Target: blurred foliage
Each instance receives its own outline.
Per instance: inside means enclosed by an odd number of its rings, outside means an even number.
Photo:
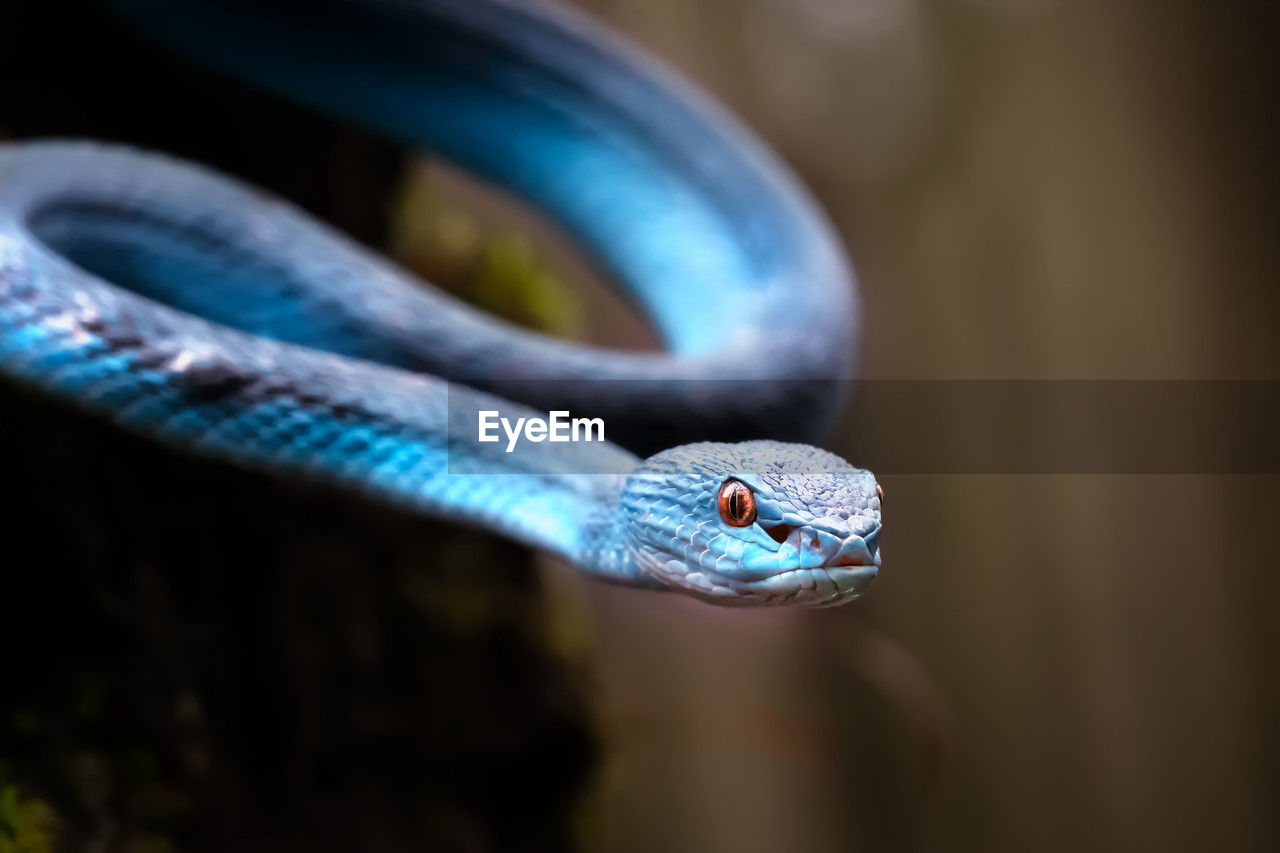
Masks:
[[[0,853],[46,853],[53,850],[53,835],[54,817],[52,809],[41,800],[22,795],[16,785],[0,783]]]
[[[484,190],[461,183],[457,177],[444,181],[440,167],[419,164],[408,173],[391,218],[391,252],[401,263],[439,287],[488,312],[524,326],[570,339],[582,338],[586,320],[580,300],[528,235],[508,223],[513,216],[487,215],[474,202]]]

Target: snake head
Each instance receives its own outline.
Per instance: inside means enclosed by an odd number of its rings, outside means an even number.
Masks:
[[[879,571],[882,491],[871,474],[830,453],[809,446],[768,441],[733,444],[705,443],[678,446],[647,459],[627,480],[622,499],[628,545],[638,570],[667,586],[722,605],[772,605],[796,603],[821,606],[847,602],[861,595]]]

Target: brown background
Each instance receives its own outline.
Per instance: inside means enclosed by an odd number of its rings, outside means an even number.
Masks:
[[[866,599],[836,613],[727,613],[586,588],[610,745],[600,800],[612,821],[604,848],[614,850],[1268,850],[1280,845],[1280,693],[1277,620],[1280,568],[1273,533],[1280,508],[1274,476],[887,476],[886,569]],[[1267,4],[1037,0],[703,0],[595,0],[585,4],[724,98],[783,153],[826,205],[850,248],[861,277],[867,322],[864,375],[879,379],[1280,378],[1276,61],[1280,19]],[[918,442],[945,441],[932,423],[902,423]],[[860,448],[835,444],[855,461]]]

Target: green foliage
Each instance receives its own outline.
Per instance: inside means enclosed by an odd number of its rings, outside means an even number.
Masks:
[[[436,285],[493,314],[529,328],[572,339],[582,337],[585,325],[583,307],[574,290],[521,226],[522,218],[500,205],[476,203],[485,194],[455,186],[426,168],[409,175],[392,216],[392,254],[401,262]]]
[[[516,321],[533,328],[566,336],[578,335],[583,324],[580,305],[571,289],[544,261],[529,238],[514,233],[497,233],[485,242],[478,267],[471,283],[472,302],[491,312],[503,314]]]
[[[0,790],[0,853],[42,853],[53,850],[52,832],[53,820],[53,811],[40,800],[21,796],[17,787],[13,785],[1,785]]]

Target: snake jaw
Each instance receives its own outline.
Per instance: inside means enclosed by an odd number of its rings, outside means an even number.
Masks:
[[[879,522],[866,535],[852,534],[841,538],[811,526],[795,527],[775,551],[758,552],[744,560],[736,560],[709,547],[695,555],[687,546],[679,556],[648,544],[638,554],[642,569],[668,587],[717,604],[739,606],[802,605],[819,607],[843,603],[857,599],[877,577],[880,565],[878,542]]]
[[[783,570],[759,580],[748,581],[712,571],[686,571],[678,561],[658,559],[645,562],[646,572],[670,588],[716,604],[734,606],[762,606],[795,605],[821,607],[850,602],[861,596],[878,575],[878,566],[819,566],[811,569],[797,568]]]
[[[877,544],[879,524],[867,535],[850,534],[832,546],[828,533],[810,527],[796,528],[788,538],[809,546],[800,548],[801,562],[799,566],[782,570],[755,583],[756,591],[769,596],[781,591],[787,602],[824,606],[852,600],[860,596],[878,576],[880,556]],[[822,559],[816,566],[806,565],[818,556]]]

